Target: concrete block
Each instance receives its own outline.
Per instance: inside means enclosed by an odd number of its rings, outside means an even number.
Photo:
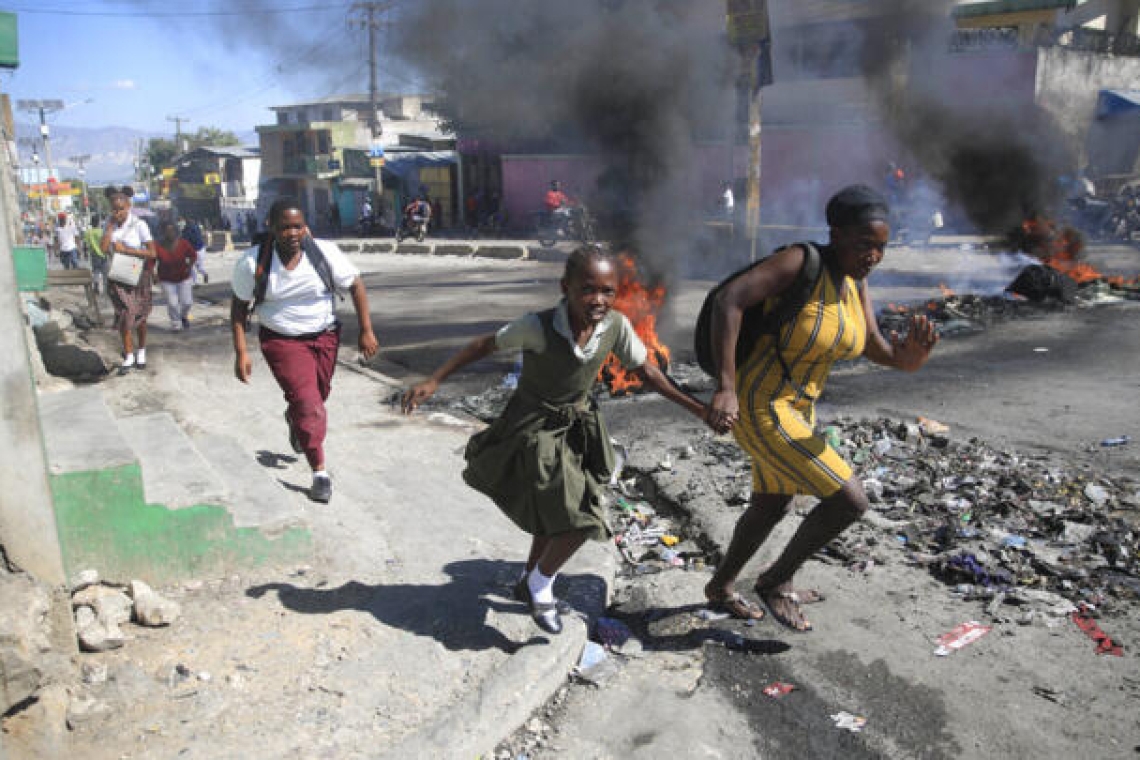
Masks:
[[[217,472],[203,457],[170,414],[164,412],[122,418],[117,420],[119,430],[141,464],[145,499],[147,503],[161,504],[170,509],[174,509],[203,504],[225,504],[227,492]]]
[[[463,244],[436,244],[434,250],[434,255],[463,256],[471,256],[474,252],[475,248],[471,245]]]
[[[525,246],[519,245],[487,244],[489,245],[480,245],[475,249],[474,256],[480,257],[510,260],[523,259],[527,257],[527,250]]]
[[[395,253],[404,254],[430,255],[432,252],[432,245],[427,244],[409,243],[400,243],[395,246]]]
[[[100,389],[92,387],[71,389],[39,395],[39,402],[41,422],[50,473],[55,474],[102,469],[136,462],[135,454],[119,432],[114,419],[102,396]]]

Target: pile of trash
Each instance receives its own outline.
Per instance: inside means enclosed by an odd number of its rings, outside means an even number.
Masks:
[[[1074,285],[1071,295],[1048,297],[1033,300],[1009,294],[1001,295],[952,295],[911,305],[890,304],[880,310],[878,320],[880,329],[886,334],[893,330],[905,334],[911,315],[925,315],[933,322],[943,336],[981,331],[997,323],[1011,319],[1062,311],[1070,301],[1082,306],[1117,303],[1129,300],[1140,300],[1140,283],[1113,284],[1105,280],[1094,280]]]

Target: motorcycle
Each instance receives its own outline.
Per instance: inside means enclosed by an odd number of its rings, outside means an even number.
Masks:
[[[423,242],[426,236],[428,224],[427,218],[419,215],[406,215],[396,233],[396,239],[397,243],[402,242],[404,238],[414,237],[417,242]]]
[[[536,238],[543,247],[552,247],[560,240],[574,240],[584,243],[592,243],[596,237],[595,222],[584,205],[570,206],[567,213],[540,212],[536,220]]]

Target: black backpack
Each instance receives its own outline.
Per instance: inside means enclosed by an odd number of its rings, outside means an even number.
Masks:
[[[264,299],[272,263],[273,249],[273,237],[268,235],[261,240],[258,253],[253,294],[247,312],[247,325],[255,309]],[[328,292],[344,299],[336,291],[330,266],[320,248],[312,237],[306,235],[302,241],[303,254],[308,258]]]
[[[760,302],[743,312],[736,349],[736,366],[741,367],[761,337],[768,334],[776,334],[798,314],[808,300],[822,272],[822,257],[817,246],[809,242],[796,243],[805,249],[804,261],[796,278],[786,291],[778,297],[778,304],[767,314],[763,313],[768,300]],[[726,285],[768,259],[763,259],[737,271],[722,281],[707,294],[699,313],[694,336],[695,349],[698,365],[709,375],[715,377],[717,372],[715,364],[712,343],[712,321],[715,299]],[[785,376],[790,379],[790,371],[781,354],[776,350]]]

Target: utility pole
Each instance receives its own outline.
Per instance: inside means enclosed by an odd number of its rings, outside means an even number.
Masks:
[[[78,165],[78,172],[80,180],[82,184],[83,212],[85,221],[90,221],[90,213],[85,167],[86,162],[92,158],[89,154],[69,157],[69,160]]]
[[[165,120],[173,122],[176,124],[176,133],[175,144],[176,152],[185,152],[182,142],[181,123],[190,121],[189,117],[167,116]]]
[[[379,115],[379,105],[377,47],[376,31],[386,22],[380,21],[380,16],[391,8],[394,3],[371,0],[367,2],[356,2],[349,9],[349,14],[360,14],[349,20],[349,25],[366,29],[368,34],[369,62],[369,123],[371,141],[370,152],[370,161],[375,171],[375,191],[377,198],[383,193],[382,178],[383,155],[381,145],[382,127]]]
[[[44,158],[49,180],[54,178],[53,168],[50,149],[50,131],[47,121],[47,114],[64,110],[65,106],[63,100],[53,99],[47,100],[19,100],[16,107],[20,110],[39,114],[40,130],[44,151]]]
[[[760,226],[761,163],[761,88],[772,83],[771,42],[767,0],[726,0],[728,41],[738,47],[744,66],[747,92],[741,94],[749,98],[748,121],[749,160],[746,211],[746,229],[750,244],[750,260],[756,261]]]

